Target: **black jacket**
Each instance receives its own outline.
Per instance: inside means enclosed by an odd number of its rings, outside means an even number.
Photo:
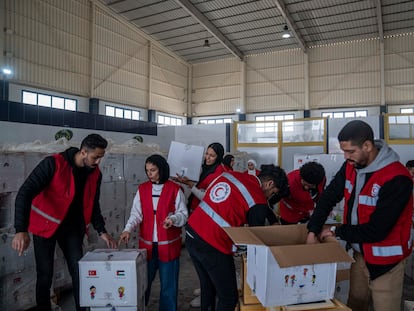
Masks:
[[[55,160],[53,156],[48,156],[39,163],[27,178],[20,188],[16,197],[15,206],[15,226],[16,232],[27,232],[29,227],[31,204],[33,200],[50,182],[54,176],[55,168]],[[77,148],[70,148],[61,153],[66,161],[71,165],[75,179],[75,196],[69,208],[68,212],[59,229],[66,227],[76,226],[80,230],[85,230],[85,225],[83,217],[83,206],[82,202],[84,186],[88,172],[87,167],[77,168],[74,162],[74,156],[80,150]],[[91,220],[92,225],[99,234],[106,233],[104,220],[102,216],[99,203],[101,178],[98,181],[96,194],[94,199],[94,203]]]

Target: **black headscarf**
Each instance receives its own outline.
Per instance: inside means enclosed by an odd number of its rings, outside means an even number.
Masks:
[[[224,148],[220,143],[216,142],[209,144],[208,148],[212,148],[215,152],[217,156],[216,161],[211,165],[207,165],[205,161],[205,159],[202,166],[202,171],[200,175],[199,182],[203,180],[208,175],[214,172],[217,166],[221,164],[223,159],[224,152]]]
[[[224,156],[223,160],[223,164],[228,168],[232,169],[231,163],[234,158],[234,156],[230,154],[226,154],[228,155]]]
[[[170,174],[170,170],[169,165],[165,158],[160,155],[156,154],[150,156],[146,159],[145,164],[150,163],[158,167],[159,171],[159,178],[160,176],[159,184],[164,184],[169,178]]]

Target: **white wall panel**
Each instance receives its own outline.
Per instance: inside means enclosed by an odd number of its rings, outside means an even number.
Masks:
[[[96,8],[94,35],[95,39],[93,73],[93,96],[109,101],[128,104],[135,107],[144,108],[148,108],[148,42],[141,36],[130,28],[99,8]]]
[[[304,97],[301,93],[299,94],[288,94],[272,95],[256,97],[249,97],[248,102],[247,113],[268,112],[274,111],[275,112],[279,111],[298,110],[303,110],[304,108],[303,101],[304,103]]]
[[[182,116],[187,112],[187,93],[188,89],[187,85],[188,79],[188,67],[154,46],[152,50],[152,68],[151,101],[151,105],[150,109],[158,110],[171,113]]]
[[[299,65],[303,64],[303,52],[299,49],[292,50],[288,50],[271,53],[252,56],[247,57],[248,65],[258,69],[261,68],[275,68],[291,66]]]
[[[385,53],[385,96],[387,104],[397,104],[414,103],[414,34],[412,33],[405,36],[394,37],[388,38],[385,42],[384,55]]]
[[[342,44],[338,44],[310,49],[309,53],[310,109],[360,106],[380,105],[380,71],[379,40],[369,40]]]
[[[210,76],[219,75],[225,73],[232,73],[240,71],[240,60],[233,58],[229,58],[210,62],[195,64],[193,67],[193,79],[195,80],[200,77],[206,76]]]
[[[193,113],[198,116],[209,116],[217,114],[217,111],[221,111],[224,114],[228,113],[226,114],[234,113],[236,109],[240,106],[240,99],[238,98],[235,98],[231,99],[225,99],[218,101],[208,101],[203,103],[202,105],[198,104],[194,104],[193,107]]]
[[[347,107],[359,107],[379,105],[380,95],[379,88],[363,88],[361,89],[334,90],[328,92],[324,91],[320,92],[312,92],[310,100],[313,104],[312,108],[314,109],[332,107],[330,108]]]
[[[305,105],[304,66],[304,58],[303,53],[299,50],[290,50],[262,55],[252,56],[247,59],[246,112],[251,113],[273,111],[280,111],[304,109]]]
[[[337,60],[350,58],[365,57],[370,57],[378,53],[373,52],[375,51],[379,51],[379,40],[371,39],[373,40],[347,42],[345,43],[341,43],[324,46],[320,46],[308,49],[308,52],[311,57],[310,60],[313,62],[325,62],[331,60]]]
[[[88,48],[89,29],[88,24],[89,4],[87,0],[52,2],[42,1],[7,0],[5,4],[8,24],[4,25],[13,31],[13,34],[8,36],[4,48],[13,55],[11,61],[15,79],[22,83],[44,87],[55,90],[82,95],[87,94],[89,82],[88,71]]]
[[[240,81],[241,62],[236,59],[227,59],[211,62],[193,65],[193,79],[192,102],[192,108],[193,116],[201,116],[221,114],[231,114],[235,113],[236,109],[240,108],[240,92],[241,88]]]
[[[162,95],[152,94],[152,105],[153,103],[152,109],[161,111],[175,115],[180,116],[184,115],[186,111],[187,107],[187,103],[183,101],[176,100],[176,99],[163,96]]]

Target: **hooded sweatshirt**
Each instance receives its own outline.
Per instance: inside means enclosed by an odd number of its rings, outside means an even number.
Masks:
[[[348,215],[344,215],[347,219],[347,223],[338,227],[336,231],[336,236],[350,243],[355,250],[361,250],[360,243],[373,243],[384,240],[391,231],[406,206],[412,195],[413,184],[411,179],[404,175],[396,175],[383,185],[380,192],[380,198],[377,203],[376,209],[371,216],[371,220],[364,224],[358,224],[357,213],[357,208],[358,203],[355,199],[374,172],[399,159],[398,155],[382,141],[375,141],[376,146],[379,150],[377,157],[365,168],[357,169],[357,175],[354,190],[348,202]],[[322,227],[333,208],[344,197],[346,161],[342,166],[323,193],[308,224],[308,230],[317,234],[321,231]],[[372,280],[390,270],[395,265],[374,265],[366,264]]]

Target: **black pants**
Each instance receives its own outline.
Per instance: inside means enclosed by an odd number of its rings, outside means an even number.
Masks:
[[[222,253],[204,241],[191,230],[188,232],[195,238],[192,238],[187,232],[185,245],[191,257],[200,281],[201,293],[201,311],[234,311],[238,300],[238,295],[235,266],[233,256]],[[216,307],[216,296],[218,299]]]
[[[54,257],[56,241],[62,250],[66,260],[69,272],[72,278],[73,292],[77,311],[84,310],[86,308],[80,308],[79,303],[79,276],[78,261],[82,258],[83,254],[82,246],[84,234],[83,230],[79,230],[78,228],[60,229],[50,238],[44,238],[39,236],[33,235],[34,250],[36,262],[37,281],[36,282],[36,295],[37,309],[40,311],[47,311],[51,310],[50,293],[53,277]]]

